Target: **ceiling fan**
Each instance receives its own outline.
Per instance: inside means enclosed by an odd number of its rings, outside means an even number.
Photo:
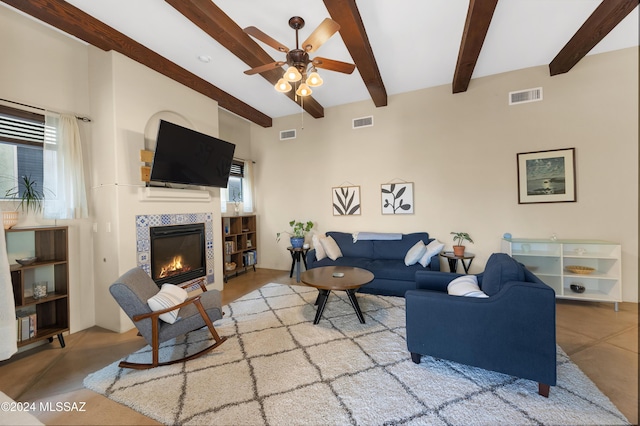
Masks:
[[[292,89],[291,83],[295,83],[305,78],[304,82],[299,85],[296,94],[300,96],[308,96],[313,91],[309,88],[321,86],[323,81],[317,72],[316,68],[350,74],[354,71],[356,65],[340,61],[320,57],[310,58],[308,54],[314,52],[334,34],[340,29],[340,24],[326,17],[322,22],[299,47],[298,32],[306,24],[303,18],[296,16],[289,19],[289,26],[296,31],[296,48],[291,50],[254,26],[246,27],[243,31],[248,34],[281,52],[286,53],[286,60],[269,63],[244,71],[248,76],[268,71],[287,65],[289,65],[283,76],[274,86],[277,91],[285,93]]]

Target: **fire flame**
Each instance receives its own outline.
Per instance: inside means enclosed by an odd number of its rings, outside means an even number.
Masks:
[[[182,256],[175,256],[168,264],[162,267],[158,278],[165,278],[174,275],[189,271],[192,268],[188,267],[184,267],[182,261]]]

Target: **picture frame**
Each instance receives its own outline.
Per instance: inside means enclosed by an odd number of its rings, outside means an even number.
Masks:
[[[576,181],[575,148],[560,149],[521,153],[517,153],[518,195],[518,204],[566,202],[576,202]]]
[[[413,182],[405,182],[401,183],[389,183],[381,185],[381,199],[382,215],[414,214],[414,199]]]
[[[347,216],[360,215],[361,213],[360,186],[341,186],[332,188],[332,207],[334,216]]]

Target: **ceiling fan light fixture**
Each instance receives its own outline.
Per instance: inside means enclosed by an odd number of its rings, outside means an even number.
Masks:
[[[284,79],[290,82],[296,82],[302,79],[302,76],[300,72],[295,67],[291,66],[285,71],[284,78]]]
[[[288,81],[287,82],[284,78],[280,78],[276,85],[274,86],[277,91],[283,93],[289,92],[292,88]]]
[[[308,96],[312,94],[312,90],[308,87],[306,83],[302,83],[296,91],[296,94],[299,96],[304,97]]]
[[[322,85],[323,84],[323,80],[318,73],[314,70],[314,71],[310,73],[306,81],[306,84],[310,87],[318,87]]]

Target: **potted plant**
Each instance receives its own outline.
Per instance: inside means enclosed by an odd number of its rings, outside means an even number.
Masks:
[[[291,232],[287,232],[290,236],[290,240],[292,248],[302,248],[304,244],[304,240],[306,233],[310,231],[314,226],[312,221],[304,222],[293,220],[289,222],[289,226],[291,226]],[[277,233],[276,237],[276,241],[280,240],[281,233]]]
[[[22,176],[18,185],[7,190],[5,194],[6,198],[12,199],[18,203],[16,210],[19,208],[22,212],[27,214],[31,211],[37,213],[42,210],[44,199],[45,199],[44,192],[38,188],[37,182],[30,177],[32,176]],[[3,212],[3,222],[6,230],[17,223],[17,211],[12,212]]]
[[[468,233],[464,232],[451,232],[452,235],[454,235],[453,239],[455,243],[453,247],[454,255],[459,256],[464,256],[465,248],[463,244],[464,241],[469,241],[467,242],[473,243],[473,241]]]

